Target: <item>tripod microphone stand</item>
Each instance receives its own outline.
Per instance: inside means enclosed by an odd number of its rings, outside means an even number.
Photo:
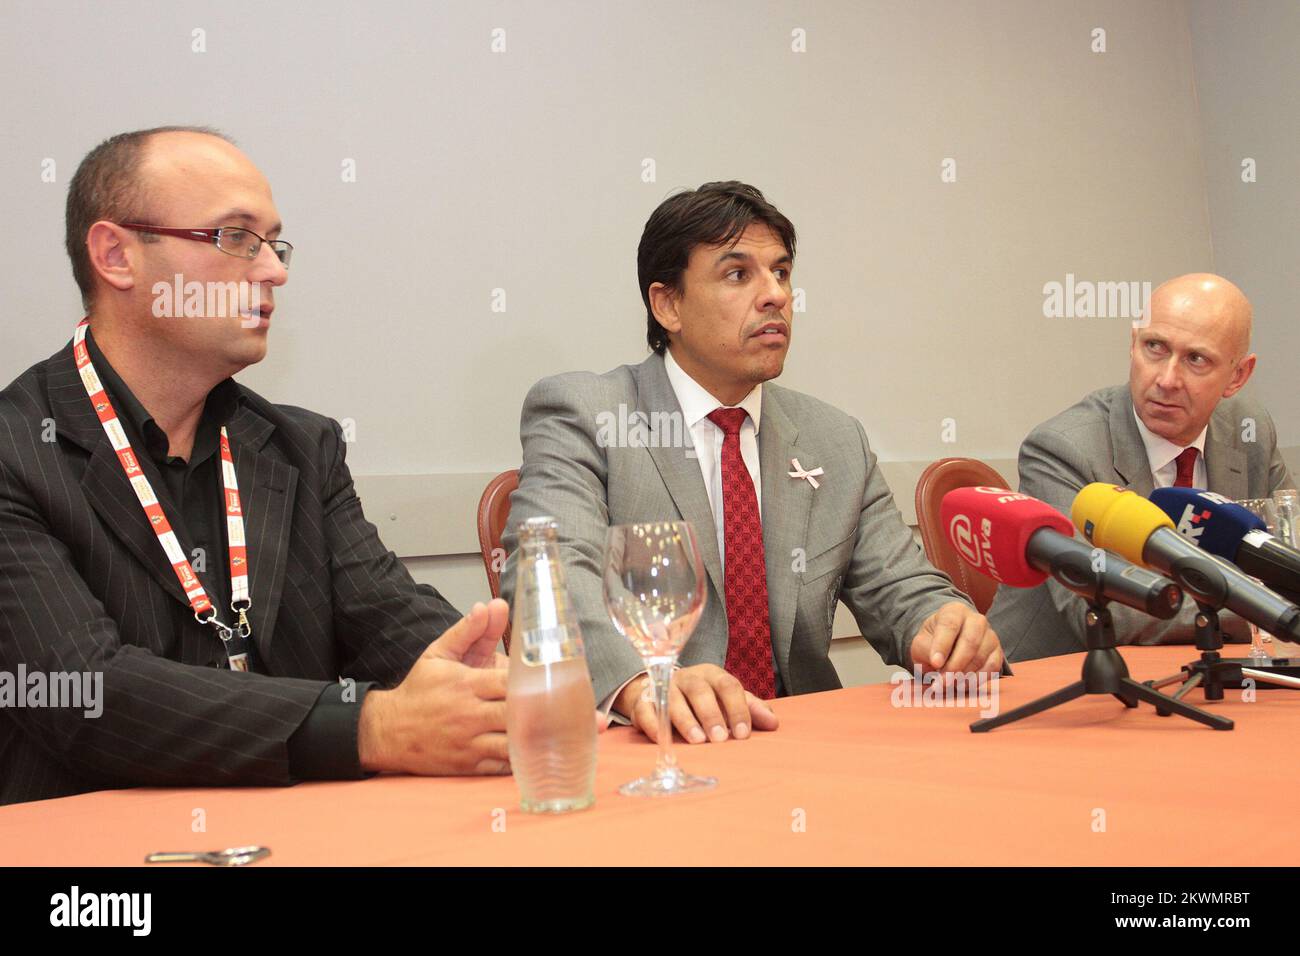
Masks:
[[[1183,666],[1179,672],[1161,679],[1144,682],[1146,686],[1156,690],[1179,681],[1184,683],[1167,699],[1181,701],[1185,695],[1197,686],[1202,686],[1206,701],[1223,700],[1225,687],[1239,688],[1245,678],[1278,686],[1300,689],[1300,678],[1279,673],[1272,673],[1249,665],[1249,659],[1223,658],[1218,651],[1224,646],[1217,609],[1198,601],[1198,613],[1195,619],[1195,646],[1202,652],[1198,660]],[[1170,711],[1165,707],[1157,706],[1158,716],[1170,716]]]
[[[1175,697],[1169,697],[1147,683],[1140,683],[1131,678],[1124,660],[1117,650],[1112,618],[1106,601],[1098,597],[1089,597],[1085,617],[1087,654],[1083,663],[1081,679],[1061,689],[1005,713],[976,721],[969,726],[973,733],[986,732],[995,728],[1056,707],[1088,694],[1106,694],[1114,696],[1129,708],[1136,708],[1140,700],[1152,704],[1161,716],[1175,713],[1218,730],[1232,730],[1235,724],[1231,719],[1205,711]],[[1181,673],[1164,681],[1168,683],[1181,677]]]

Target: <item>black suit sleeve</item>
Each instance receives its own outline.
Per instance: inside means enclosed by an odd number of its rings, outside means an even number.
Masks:
[[[288,784],[290,780],[288,742],[328,685],[323,681],[281,678],[185,664],[161,658],[138,646],[121,644],[116,624],[82,578],[66,546],[47,526],[35,496],[13,471],[0,462],[0,668],[14,674],[22,664],[27,673],[91,675],[91,685],[99,683],[98,715],[84,707],[9,708],[3,716],[52,760],[80,778],[100,786],[159,785]],[[131,560],[120,554],[104,555],[104,574],[112,574],[112,561]]]
[[[459,613],[431,585],[415,583],[397,556],[382,545],[375,527],[365,516],[346,462],[346,445],[340,425],[331,421],[332,433],[325,443],[327,481],[323,496],[325,528],[330,554],[335,633],[342,646],[340,655],[344,673],[353,683],[327,686],[289,742],[291,776],[296,779],[354,779],[366,776],[360,765],[357,744],[360,711],[367,691],[373,687],[392,688],[401,682],[411,665],[434,639],[459,619]]]
[[[358,779],[369,775],[361,767],[358,746],[359,717],[365,694],[374,684],[353,682],[326,686],[303,723],[289,739],[289,756],[290,774],[295,780]]]
[[[416,584],[403,563],[381,543],[376,527],[366,519],[345,459],[346,445],[338,422],[331,422],[333,429],[325,444],[330,459],[323,496],[326,540],[330,556],[334,623],[343,676],[376,683],[383,689],[397,686],[428,645],[462,616],[437,590],[426,584]]]

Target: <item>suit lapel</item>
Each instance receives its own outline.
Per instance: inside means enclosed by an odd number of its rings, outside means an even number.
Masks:
[[[82,479],[83,493],[103,522],[174,600],[188,607],[189,603],[124,470],[91,404],[77,370],[71,343],[52,359],[49,370],[48,389],[57,437],[70,440],[90,453],[90,460]],[[158,493],[164,486],[161,476],[151,461],[137,454],[137,464]],[[175,522],[178,516],[163,502],[169,521]]]
[[[1137,425],[1131,397],[1127,386],[1117,386],[1110,410],[1110,432],[1112,441],[1114,470],[1121,484],[1144,496],[1149,496],[1154,488],[1149,459]]]
[[[249,614],[254,640],[263,660],[269,660],[271,643],[282,595],[289,545],[298,469],[261,450],[275,427],[246,404],[242,404],[227,427],[243,508],[248,558],[250,567],[250,597],[252,604]]]
[[[134,556],[164,588],[173,599],[188,607],[189,603],[152,525],[139,502],[115,451],[105,435],[96,448],[83,478],[83,489],[89,501],[104,522]],[[166,500],[163,479],[152,461],[136,456],[143,472],[153,486],[169,522],[176,528],[179,518],[170,502]],[[183,550],[187,543],[177,535]]]
[[[716,525],[698,462],[693,453],[693,447],[671,447],[653,444],[648,450],[681,517],[692,524],[705,566],[720,602],[725,602],[725,582],[717,544]],[[682,412],[665,370],[663,356],[653,355],[638,367],[638,411],[645,416],[672,414],[678,422],[682,420]],[[690,431],[682,421],[683,445],[691,441]],[[657,419],[648,417],[642,420],[648,424]]]
[[[809,545],[807,536],[814,491],[808,481],[790,479],[791,459],[797,457],[798,428],[786,415],[779,402],[779,390],[765,387],[762,399],[761,421],[758,438],[762,489],[762,520],[771,635],[774,649],[781,672],[787,673],[799,589],[801,580],[794,570],[796,549],[804,549],[805,559]],[[800,462],[806,467],[816,467],[816,462]]]
[[[1208,489],[1235,501],[1249,497],[1247,466],[1247,456],[1234,440],[1236,425],[1229,411],[1230,404],[1226,401],[1220,403],[1212,416],[1208,427],[1205,445],[1205,460]]]
[[[242,402],[228,427],[244,511],[246,540],[251,568],[250,593],[253,605],[249,613],[256,643],[263,656],[267,654],[281,597],[298,469],[261,451],[275,426]],[[81,485],[88,501],[109,529],[173,599],[188,608],[189,603],[86,394],[69,344],[51,360],[47,385],[58,437],[70,440],[91,454]],[[169,520],[175,526],[181,521],[170,502],[165,501],[165,482],[149,457],[137,454],[138,464],[161,498]],[[227,554],[213,556],[226,574]],[[221,608],[219,617],[231,624],[229,608]]]

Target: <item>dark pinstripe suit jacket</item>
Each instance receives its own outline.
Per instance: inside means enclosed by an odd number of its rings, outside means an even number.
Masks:
[[[228,428],[244,509],[251,570],[252,623],[260,674],[211,668],[216,637],[198,630],[174,633],[172,602],[189,605],[84,391],[70,345],[27,371],[0,394],[0,671],[103,673],[102,715],[91,719],[75,708],[0,708],[0,804],[135,785],[291,784],[286,745],[326,687],[342,677],[393,687],[432,640],[459,616],[434,588],[416,584],[366,520],[345,462],[345,445],[337,422],[303,409],[273,404],[245,388]],[[138,456],[156,490],[165,486],[152,460]]]

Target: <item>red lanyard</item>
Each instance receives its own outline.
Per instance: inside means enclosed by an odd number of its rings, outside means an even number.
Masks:
[[[92,363],[85,340],[89,319],[82,319],[74,333],[74,354],[78,370],[91,402],[162,548],[169,561],[199,623],[211,624],[223,642],[231,670],[248,671],[248,650],[251,628],[247,616],[251,603],[243,515],[233,459],[225,426],[221,427],[220,444],[224,510],[226,514],[231,588],[231,608],[238,616],[238,624],[232,628],[222,623],[168,521],[151,484],[141,468],[114,408]]]

